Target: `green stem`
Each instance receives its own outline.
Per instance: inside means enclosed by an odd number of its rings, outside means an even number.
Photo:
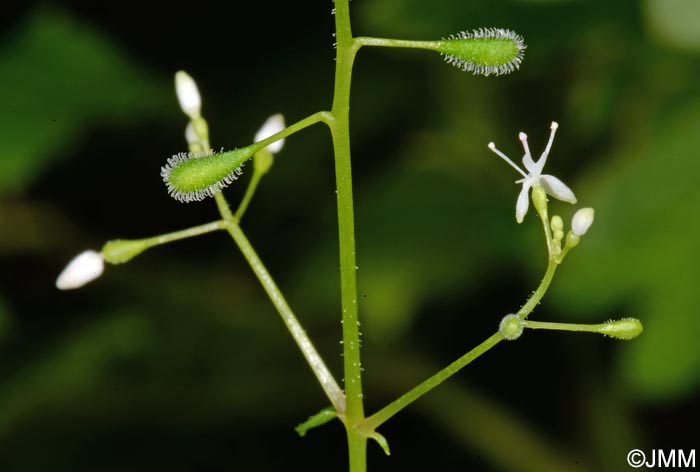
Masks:
[[[277,133],[256,143],[262,149],[268,145],[280,139],[284,138],[316,123],[323,122],[329,125],[333,119],[331,113],[326,111],[320,111],[309,116],[289,126]],[[238,208],[232,218],[239,222],[247,209],[261,179],[264,174],[260,172],[256,168],[243,198]],[[217,201],[220,210],[223,208],[222,203],[223,201],[219,198]]]
[[[331,113],[327,111],[319,111],[295,123],[288,126],[282,130],[264,139],[254,143],[255,148],[255,152],[266,147],[271,144],[281,139],[285,138],[314,124],[321,122],[323,122],[329,125],[333,119]]]
[[[345,425],[348,438],[349,466],[351,472],[364,472],[366,468],[366,448],[367,436],[356,429],[356,425],[364,420],[364,415],[357,294],[355,240],[349,125],[350,93],[353,63],[359,45],[353,40],[350,21],[349,0],[335,0],[335,25],[337,45],[335,79],[332,112],[334,120],[330,125],[334,148],[337,198],[342,321],[344,373],[346,398],[346,413],[342,419]]]
[[[530,314],[539,303],[546,292],[552,280],[558,266],[557,262],[552,259],[550,259],[545,273],[539,285],[535,291],[517,313],[517,315],[524,319]]]
[[[358,319],[354,217],[349,128],[350,89],[353,62],[357,49],[353,42],[351,33],[348,0],[337,0],[335,4],[335,11],[337,47],[335,82],[332,112],[334,119],[331,128],[334,148],[338,211],[341,300],[343,327],[343,345],[345,388],[347,404],[346,419],[353,425],[364,418],[362,392]]]
[[[503,340],[502,334],[496,332],[480,344],[464,355],[417,386],[377,412],[367,418],[358,428],[365,432],[371,432],[397,413],[416,400],[443,382],[490,349]]]
[[[238,224],[239,216],[233,215],[227,202],[222,192],[217,192],[214,197],[219,211],[223,219],[220,223],[230,234],[244,255],[284,322],[335,409],[341,414],[345,409],[345,396],[337,383],[284,298],[282,294]],[[280,132],[259,142],[265,146],[277,140],[287,136],[320,121],[330,123],[331,117],[329,113],[322,111],[314,114],[286,128]],[[206,150],[210,147],[208,139],[202,137],[202,144]]]
[[[401,410],[450,377],[504,339],[500,332],[497,332],[467,353],[393,402],[369,417],[357,427],[365,433],[373,431],[382,424]],[[540,302],[550,285],[558,265],[556,261],[550,259],[547,269],[539,285],[517,314],[524,320]],[[526,321],[526,326],[533,322]]]
[[[240,221],[243,215],[247,209],[261,179],[263,174],[255,170],[250,182],[247,188],[244,196],[240,203],[238,208],[233,216],[236,221]]]
[[[140,240],[146,247],[151,247],[172,242],[178,240],[189,238],[197,236],[225,228],[225,222],[222,220],[212,222],[169,233],[151,237]]]
[[[446,41],[423,41],[405,40],[370,37],[355,37],[355,43],[359,46],[386,47],[399,48],[408,48],[421,49],[438,50]]]
[[[557,330],[564,331],[581,332],[600,333],[608,327],[611,323],[589,324],[557,323],[558,322],[543,322],[526,320],[524,323],[524,328],[536,329]]]
[[[312,369],[327,396],[340,415],[345,411],[345,396],[294,314],[277,286],[238,224],[233,220],[226,220],[226,229],[238,246],[274,305],[305,358]]]

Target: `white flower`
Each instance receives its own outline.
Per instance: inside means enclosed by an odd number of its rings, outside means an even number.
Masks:
[[[281,131],[286,127],[283,115],[278,113],[269,117],[257,132],[254,138],[254,142],[258,142],[267,138]],[[285,140],[282,138],[264,148],[271,153],[274,154],[278,153],[282,149]]]
[[[72,259],[58,277],[56,281],[56,287],[62,290],[66,290],[79,288],[95,279],[101,275],[104,269],[104,261],[103,257],[100,253],[93,250],[86,250]]]
[[[523,175],[523,179],[516,181],[516,183],[522,183],[523,187],[518,197],[516,205],[516,221],[521,224],[529,206],[529,191],[531,187],[539,185],[550,195],[560,200],[573,204],[577,201],[575,196],[571,189],[560,180],[554,176],[546,174],[542,176],[542,171],[550,151],[558,124],[555,122],[551,122],[551,132],[549,140],[545,150],[537,162],[533,161],[528,145],[526,133],[519,132],[519,138],[523,145],[525,152],[522,160],[525,168],[529,173],[526,173],[510,159],[504,154],[496,148],[493,142],[487,144],[490,149]]]
[[[178,71],[175,75],[175,85],[177,97],[181,108],[185,114],[193,120],[200,117],[201,109],[201,97],[197,86],[194,80],[190,75],[183,71]]]
[[[594,220],[594,208],[582,208],[577,211],[574,215],[572,219],[571,229],[574,235],[579,236],[583,236],[591,226]]]

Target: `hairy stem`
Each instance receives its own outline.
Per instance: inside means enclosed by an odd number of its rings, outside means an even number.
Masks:
[[[349,128],[349,106],[352,68],[356,49],[352,41],[347,0],[336,1],[336,19],[337,43],[336,72],[332,113],[334,120],[331,126],[335,160],[336,183],[339,237],[339,247],[343,333],[345,387],[347,399],[346,418],[353,423],[363,418],[363,410],[358,319],[354,215]]]
[[[331,110],[334,120],[330,126],[333,140],[335,163],[339,240],[339,248],[344,370],[346,401],[346,413],[342,419],[345,424],[348,438],[350,472],[362,472],[366,470],[366,445],[367,437],[359,432],[355,426],[364,419],[357,296],[356,264],[354,218],[349,126],[350,93],[352,70],[355,55],[359,47],[354,41],[352,35],[348,0],[335,0],[335,22],[337,46],[333,104]]]

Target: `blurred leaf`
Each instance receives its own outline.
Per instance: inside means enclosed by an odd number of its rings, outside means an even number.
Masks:
[[[36,407],[66,400],[97,388],[101,379],[105,378],[106,366],[114,360],[128,356],[143,349],[149,336],[148,324],[141,318],[129,315],[116,315],[110,318],[99,320],[92,325],[70,336],[49,348],[34,361],[23,367],[10,377],[2,380],[3,387],[0,393],[0,433],[5,433],[16,421]]]
[[[53,9],[37,9],[0,49],[0,88],[3,92],[1,100],[3,112],[0,116],[0,127],[3,131],[2,154],[0,161],[0,197],[20,191],[38,176],[61,148],[74,144],[85,132],[86,128],[94,122],[136,119],[146,113],[153,113],[164,100],[164,90],[160,85],[99,34],[65,14]]]
[[[643,335],[621,348],[623,356],[619,373],[640,396],[662,398],[682,394],[697,386],[700,369],[700,323],[696,293],[700,277],[697,262],[700,258],[700,221],[697,217],[697,203],[700,199],[697,177],[700,173],[700,161],[696,158],[700,145],[700,102],[695,99],[682,106],[661,112],[645,139],[632,139],[605,162],[591,177],[586,199],[596,210],[596,223],[563,265],[551,292],[568,312],[594,320],[624,316],[635,316],[641,319],[645,328]],[[625,306],[633,312],[609,313],[610,306]]]
[[[1,294],[0,295],[0,343],[11,333],[13,325],[13,319],[10,310]]]
[[[700,29],[697,24],[700,17],[700,3],[696,0],[646,0],[645,17],[649,27],[661,41],[677,48],[700,53]]]
[[[378,179],[373,187],[366,189],[358,199],[357,211],[358,255],[358,286],[361,308],[368,335],[385,342],[402,336],[425,302],[450,293],[467,291],[475,278],[480,276],[479,262],[489,257],[489,249],[500,245],[506,238],[505,224],[515,227],[510,208],[503,214],[504,218],[487,218],[491,206],[476,189],[468,189],[458,180],[445,174],[432,171],[419,171],[404,168]],[[318,249],[312,259],[306,262],[304,275],[297,278],[296,289],[330,311],[336,307],[337,283],[336,277],[329,277],[323,267],[334,266],[338,251],[334,243]]]

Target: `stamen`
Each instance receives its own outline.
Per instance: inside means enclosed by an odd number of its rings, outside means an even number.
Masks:
[[[531,157],[531,155],[528,144],[527,140],[527,136],[524,132],[520,132],[519,135],[519,139],[521,142],[525,151],[526,155]]]
[[[552,122],[550,127],[551,129],[550,137],[547,146],[540,159],[544,159],[544,162],[546,162],[546,159],[550,151],[555,135],[556,131],[558,127],[558,123],[556,122]]]
[[[490,149],[509,164],[527,179],[528,175],[508,157],[496,148],[494,143],[490,142],[488,145],[489,149]]]

